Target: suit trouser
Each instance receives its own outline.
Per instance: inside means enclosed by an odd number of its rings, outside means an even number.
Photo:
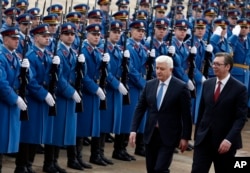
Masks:
[[[217,147],[215,148],[212,143],[208,136],[207,136],[203,142],[197,146],[195,144],[194,149],[193,160],[192,171],[190,172],[195,173],[208,173],[210,169],[212,162],[214,163],[215,173],[230,173],[232,172],[232,168],[229,167],[232,166],[232,161],[236,152],[236,150],[234,149],[229,150],[228,152],[224,154],[220,154],[218,153],[218,149]]]
[[[146,144],[146,161],[147,173],[170,173],[169,168],[171,164],[175,147],[176,146],[167,146],[163,144],[158,128],[155,128],[150,141],[149,144]]]

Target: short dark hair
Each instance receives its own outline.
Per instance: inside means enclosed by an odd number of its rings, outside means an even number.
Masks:
[[[233,59],[232,55],[226,52],[219,52],[215,54],[215,57],[224,57],[224,61],[225,65],[229,65],[228,64],[230,65],[229,73],[233,67]]]

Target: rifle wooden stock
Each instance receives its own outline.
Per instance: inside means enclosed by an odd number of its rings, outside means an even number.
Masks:
[[[196,84],[194,82],[194,76],[195,62],[195,56],[197,55],[190,53],[188,58],[189,66],[188,75],[189,79],[194,83],[192,84]],[[194,98],[196,97],[196,93],[195,89],[191,91],[190,90],[191,97]]]
[[[99,83],[100,89],[101,87],[103,91],[106,96],[106,92],[105,88],[106,86],[107,68],[107,62],[102,61],[101,70],[100,85]],[[99,109],[102,110],[106,110],[107,108],[107,104],[106,97],[105,98],[104,100],[100,100],[100,105]]]
[[[28,83],[27,74],[27,68],[21,67],[19,79],[20,79],[20,82],[19,95],[24,101],[27,105],[26,95],[25,97],[26,93],[26,87]],[[21,110],[20,115],[20,119],[21,121],[25,121],[29,120],[28,111],[28,109],[24,110],[25,111]]]

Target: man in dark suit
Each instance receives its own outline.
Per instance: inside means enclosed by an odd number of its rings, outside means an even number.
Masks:
[[[210,167],[213,161],[216,173],[230,173],[233,167],[230,167],[233,158],[236,152],[236,150],[242,147],[241,132],[246,120],[247,114],[247,90],[245,86],[229,74],[233,66],[233,60],[229,54],[220,52],[216,54],[213,64],[213,69],[216,76],[204,82],[199,111],[195,132],[195,143],[192,169],[192,173],[205,173],[209,172]]]
[[[157,78],[152,80],[147,81],[145,88],[143,90],[135,111],[130,136],[130,142],[133,147],[135,145],[136,133],[142,119],[147,110],[147,117],[144,135],[144,139],[146,146],[146,165],[148,173],[169,173],[169,167],[171,163],[174,151],[176,146],[179,146],[181,153],[185,151],[188,145],[188,141],[191,137],[192,124],[191,119],[191,100],[190,93],[185,83],[178,79],[172,76],[173,64],[172,58],[163,55],[156,58],[156,74]]]

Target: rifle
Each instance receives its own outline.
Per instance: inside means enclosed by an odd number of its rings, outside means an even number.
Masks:
[[[123,56],[122,63],[122,70],[123,68],[121,79],[122,84],[124,85],[127,90],[128,91],[129,91],[129,85],[128,87],[127,81],[128,83],[128,75],[129,71],[128,64],[128,58]],[[124,39],[123,46],[123,50],[126,50],[127,41],[129,29],[129,20],[130,8],[128,14],[128,19],[126,21],[126,28],[124,32]],[[127,95],[123,95],[123,105],[129,105],[130,103],[130,96],[129,92],[128,93]]]
[[[139,1],[141,0],[137,0],[136,3],[135,10],[134,8],[133,20],[136,20],[136,14],[139,9]]]
[[[205,61],[204,63],[203,74],[205,78],[208,78],[208,72],[210,67],[212,67],[212,53],[207,51],[206,50],[205,55],[204,61]],[[211,32],[209,32],[207,42],[207,46],[210,42],[210,38]]]
[[[62,20],[63,23],[67,22],[66,21],[67,9],[68,5],[68,1],[66,0],[65,3],[65,10],[64,14],[62,14],[63,19]]]
[[[148,13],[147,24],[147,28],[146,37],[148,37],[150,33],[149,32],[149,26],[152,21],[153,21],[153,17],[154,7],[153,9],[155,2],[155,0],[151,1],[152,3],[151,2],[150,16]]]
[[[188,3],[188,7],[186,8],[188,8],[186,13],[186,17],[188,21],[188,18],[192,16],[192,10],[193,0],[189,0]]]
[[[72,12],[73,0],[71,0],[71,4],[69,8],[69,12]],[[67,7],[66,6],[66,8],[67,8]],[[66,13],[65,12],[65,14],[66,14]]]
[[[0,28],[2,28],[2,19],[3,15],[2,17],[2,11],[0,14]],[[2,9],[2,0],[0,0],[0,9]]]
[[[106,83],[106,79],[108,74],[107,71],[107,62],[102,61],[101,68],[100,67],[101,71],[100,83],[99,85],[102,89],[105,94],[106,94],[106,89],[105,91]],[[105,31],[105,38],[104,49],[104,53],[108,52],[107,51],[108,40],[109,34],[109,27],[110,29],[109,24],[110,26],[109,19],[109,15],[106,16]],[[105,100],[100,100],[100,105],[99,109],[102,110],[106,110],[107,108],[107,102],[105,97]],[[109,13],[109,9],[107,13],[108,15]]]
[[[82,80],[84,77],[84,73],[85,63],[77,61],[76,66],[76,73],[75,88],[76,90],[80,96],[82,98],[81,85],[82,87]],[[82,49],[83,42],[85,38],[85,24],[83,24],[81,29],[80,44],[79,42],[78,56],[80,56],[81,52],[81,47]],[[83,112],[83,104],[82,99],[81,99],[80,103],[76,103],[75,113],[76,112]]]
[[[57,73],[58,71],[58,65],[56,64],[52,64],[50,71],[50,76],[51,78],[49,86],[49,91],[53,97],[54,99],[55,101],[56,99],[56,97],[55,92],[58,79]],[[57,30],[57,33],[55,39],[55,45],[53,55],[53,57],[57,55],[57,51],[58,43],[60,38],[61,26],[59,26]],[[56,108],[56,103],[54,106],[50,106],[49,109],[49,116],[55,116],[57,115]]]
[[[171,13],[170,11],[171,17],[171,21],[170,19],[171,23],[169,31],[170,29],[170,32],[167,37],[166,41],[167,41],[169,46],[173,45],[172,44],[172,39],[174,31],[175,22],[176,22],[175,18],[176,14],[176,10],[177,6],[175,4],[175,8],[174,6],[173,11],[171,9]],[[174,55],[168,52],[167,56],[168,54],[168,56],[173,58]],[[172,9],[174,2],[172,0],[172,5],[171,5],[172,7],[170,8]]]
[[[46,0],[44,0],[43,8],[42,15],[41,14],[39,24],[40,24],[44,23],[42,22],[45,11],[46,4]]]
[[[188,60],[189,66],[188,75],[189,79],[194,83],[192,84],[195,84],[194,79],[194,70],[196,66],[195,62],[195,58],[196,54],[190,53],[189,52]],[[194,23],[192,32],[191,47],[191,49],[194,45],[194,35],[196,22],[195,21]],[[196,97],[196,93],[195,89],[191,91],[190,90],[191,97],[194,98]],[[196,21],[196,19],[194,20]]]
[[[36,8],[38,8],[38,1],[40,0],[36,0],[35,5]]]
[[[28,84],[28,80],[27,76],[28,70],[27,68],[21,67],[19,78],[20,84],[19,92],[19,96],[23,99],[26,104],[27,104],[26,95],[25,97],[26,93],[26,88]],[[28,33],[28,28],[26,28],[25,35],[24,44],[22,54],[22,58],[24,59],[26,58],[26,54],[28,50],[28,40],[29,42]],[[29,120],[28,112],[27,108],[25,111],[21,110],[20,115],[20,119],[21,121],[25,121]]]

